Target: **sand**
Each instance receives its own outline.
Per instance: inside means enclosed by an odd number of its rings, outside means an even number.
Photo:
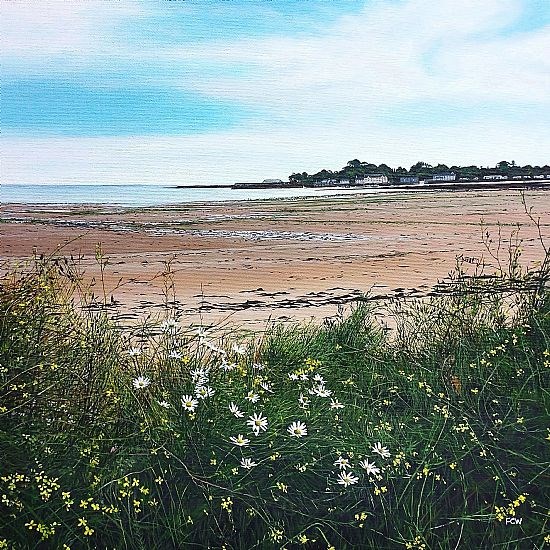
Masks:
[[[496,244],[499,222],[504,249],[511,233],[520,223],[524,264],[531,264],[543,257],[536,227],[527,219],[519,190],[484,191],[484,190],[444,192],[402,192],[373,196],[353,196],[290,200],[272,200],[198,204],[148,208],[127,208],[79,205],[49,206],[8,204],[1,207],[0,258],[5,266],[36,253],[78,256],[87,283],[95,280],[94,293],[102,295],[95,249],[99,242],[108,261],[105,278],[108,299],[124,319],[136,319],[156,311],[161,312],[166,287],[173,281],[177,312],[184,324],[236,324],[260,331],[268,321],[317,320],[336,315],[339,306],[367,293],[376,298],[407,294],[422,295],[454,269],[457,256],[485,257],[490,272],[496,264],[483,245],[482,219]],[[541,231],[550,243],[550,192],[546,190],[525,191],[526,202],[541,219]],[[170,262],[171,278],[161,276]],[[501,250],[502,259],[506,259],[506,250]]]

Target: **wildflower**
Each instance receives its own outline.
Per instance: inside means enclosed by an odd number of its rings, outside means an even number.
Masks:
[[[380,442],[377,442],[372,449],[372,452],[379,454],[382,458],[388,458],[390,457],[390,453],[388,449],[387,448],[382,446]]]
[[[380,473],[380,468],[376,467],[375,463],[370,463],[367,458],[359,463],[360,466],[366,470],[367,475],[374,475]]]
[[[260,386],[266,391],[272,393],[273,393],[273,391],[271,385],[267,382],[260,382]]]
[[[225,510],[229,513],[231,513],[233,502],[231,498],[229,497],[225,498],[222,498],[221,508]]]
[[[344,471],[345,472],[341,472],[338,476],[338,484],[341,484],[347,487],[350,485],[356,484],[359,480],[358,476],[354,476],[352,472],[348,472]]]
[[[142,354],[142,353],[141,349],[133,347],[128,350],[128,355],[133,357],[134,356],[138,356]]]
[[[449,464],[449,468],[453,470],[457,467],[457,465],[454,461],[453,463]]]
[[[208,386],[197,386],[195,390],[195,395],[200,399],[205,399],[214,395],[215,391],[214,389]]]
[[[221,367],[224,371],[228,372],[233,370],[236,366],[236,364],[234,363],[228,363],[228,362],[224,360],[221,365]]]
[[[170,404],[167,401],[163,400],[161,401],[157,401],[157,402],[159,405],[160,406],[167,409],[168,408],[170,408]]]
[[[334,462],[334,466],[338,466],[341,469],[345,469],[350,467],[349,459],[348,459],[341,456]]]
[[[208,381],[209,375],[209,368],[198,368],[191,371],[190,375],[193,382],[198,385],[204,385]]]
[[[182,358],[182,354],[174,350],[175,351],[171,351],[169,355],[169,358],[177,359],[181,359]]]
[[[230,440],[234,445],[241,446],[248,446],[250,442],[250,440],[239,434],[237,437],[232,436],[231,435]]]
[[[242,355],[246,353],[246,346],[237,344],[238,343],[234,343],[232,347],[232,350],[236,353],[240,355]]]
[[[308,407],[310,403],[310,399],[302,394],[300,394],[300,396],[298,400],[300,405],[299,406],[304,409]]]
[[[218,353],[222,355],[222,356],[226,355],[226,352],[224,350],[213,344],[211,342],[205,341],[204,344],[207,348],[216,353]]]
[[[382,494],[387,492],[387,487],[385,486],[381,486],[383,487],[376,487],[374,490],[375,495],[378,496]]]
[[[295,381],[299,379],[299,376],[295,373],[289,373],[288,375],[289,379]]]
[[[331,401],[330,406],[331,410],[338,409],[340,409],[344,407],[344,405],[337,400],[339,399],[331,399]]]
[[[141,389],[145,388],[150,385],[151,382],[149,378],[143,376],[139,376],[133,380],[133,385],[135,389]]]
[[[332,391],[327,389],[324,385],[318,385],[309,390],[310,395],[316,395],[320,397],[329,397],[332,395]]]
[[[254,413],[255,415],[249,416],[247,423],[255,434],[255,435],[259,435],[260,431],[266,431],[268,424],[267,418],[259,414]]]
[[[198,400],[193,398],[191,395],[184,395],[181,400],[183,408],[187,411],[192,412],[194,412],[196,408],[198,405]]]
[[[177,322],[173,319],[169,319],[164,321],[163,321],[160,326],[160,327],[163,332],[167,332],[171,331],[176,330],[177,326]]]
[[[252,391],[250,391],[245,398],[247,400],[253,403],[256,403],[260,398],[260,396]]]
[[[237,418],[241,418],[244,417],[244,413],[243,412],[239,410],[239,408],[235,403],[231,402],[229,406],[229,409],[232,414]]]
[[[258,370],[264,370],[265,368],[265,366],[263,364],[259,363],[255,363],[251,366],[255,369]]]
[[[245,469],[250,469],[258,465],[257,464],[257,463],[252,460],[248,458],[242,458],[241,463],[240,461],[240,466]]]
[[[313,380],[317,382],[318,384],[322,386],[325,382],[323,378],[320,374],[315,374],[313,378]]]
[[[293,438],[294,437],[302,437],[307,435],[307,427],[305,424],[300,421],[294,421],[287,429],[287,430]]]

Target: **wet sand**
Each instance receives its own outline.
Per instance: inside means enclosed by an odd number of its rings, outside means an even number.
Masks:
[[[11,263],[37,253],[79,256],[87,284],[95,280],[94,293],[102,295],[95,253],[97,243],[101,243],[108,262],[105,279],[108,298],[123,317],[132,320],[163,309],[165,286],[173,280],[177,309],[183,323],[240,324],[255,330],[263,328],[267,320],[278,321],[320,319],[337,314],[339,304],[347,304],[365,293],[378,298],[406,294],[419,295],[427,292],[454,268],[457,255],[486,258],[487,263],[496,265],[483,246],[481,220],[488,226],[494,241],[498,240],[498,226],[500,222],[504,249],[511,232],[521,224],[524,264],[543,259],[537,231],[524,212],[519,190],[494,190],[401,192],[381,195],[195,204],[147,208],[128,208],[80,205],[38,206],[9,204],[1,206],[0,241],[0,261]],[[550,192],[546,190],[525,191],[526,202],[541,219],[542,234],[550,241]],[[171,272],[170,280],[161,275],[169,261]]]

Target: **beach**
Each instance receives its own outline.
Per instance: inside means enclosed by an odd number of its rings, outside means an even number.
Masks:
[[[444,191],[400,192],[370,195],[247,201],[210,202],[165,206],[131,207],[96,205],[49,205],[5,204],[1,206],[0,259],[4,267],[38,254],[78,257],[86,285],[92,283],[95,295],[103,299],[100,269],[95,256],[98,242],[107,261],[103,279],[111,312],[124,321],[134,321],[156,312],[161,314],[167,299],[183,324],[236,325],[260,331],[269,322],[320,320],[337,315],[340,307],[347,307],[357,298],[366,296],[380,305],[393,296],[423,296],[455,268],[457,255],[466,258],[466,266],[474,267],[473,258],[485,257],[487,273],[495,270],[497,261],[488,254],[483,241],[483,232],[489,230],[495,253],[500,231],[502,261],[507,259],[507,241],[519,223],[523,264],[530,265],[543,257],[537,228],[526,215],[519,190]],[[540,228],[543,236],[550,240],[550,192],[541,189],[524,191],[526,203],[541,220]]]

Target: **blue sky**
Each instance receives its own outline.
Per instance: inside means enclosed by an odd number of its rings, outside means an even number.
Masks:
[[[550,145],[550,1],[544,0],[331,0],[139,1],[135,0],[70,2],[22,0],[2,3],[2,183],[227,183],[275,177],[286,178],[291,172],[341,167],[351,158],[406,167],[418,161],[489,165],[505,159],[532,164],[547,164]]]

